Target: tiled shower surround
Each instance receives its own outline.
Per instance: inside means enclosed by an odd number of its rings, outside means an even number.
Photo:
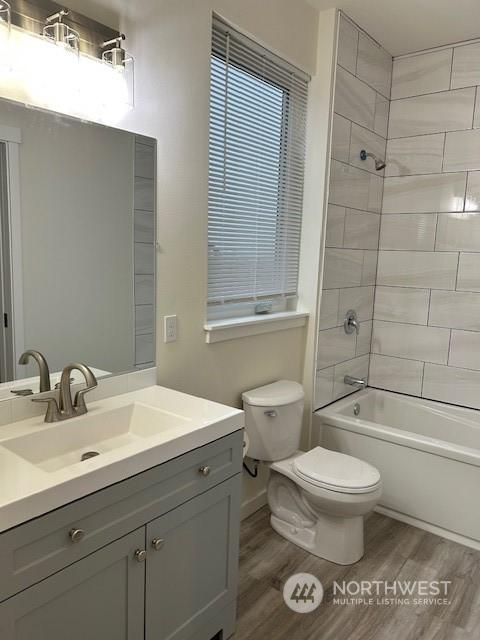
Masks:
[[[331,173],[318,356],[316,409],[352,391],[341,383],[345,373],[362,377],[368,375],[371,386],[480,409],[480,89],[480,43],[467,43],[395,59],[393,66],[386,166],[384,179],[370,166],[358,161],[358,137],[363,133],[363,147],[382,157],[384,140],[375,107],[380,97],[387,97],[387,54],[383,66],[369,55],[371,76],[362,76],[360,41],[367,38],[342,17],[340,30]],[[359,337],[344,334],[343,317],[348,307],[358,310],[362,326]],[[377,213],[379,195],[383,186],[382,216]],[[358,38],[356,63],[354,67],[355,30]],[[358,172],[359,163],[370,172]]]
[[[480,43],[466,43],[400,59],[394,61],[382,220],[381,225],[370,373],[370,385],[427,398],[473,407],[480,408],[480,89]]]
[[[361,377],[368,376],[374,303],[374,296],[384,176],[382,171],[376,172],[373,159],[360,160],[360,150],[365,149],[381,158],[385,158],[392,65],[392,57],[342,15],[340,19],[335,87],[330,187],[327,220],[317,362],[315,408],[319,408],[353,391],[342,382],[346,374]],[[348,309],[356,309],[361,325],[359,336],[344,333],[343,322]]]

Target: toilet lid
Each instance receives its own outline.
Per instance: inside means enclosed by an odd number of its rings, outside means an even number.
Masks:
[[[377,469],[368,463],[348,455],[318,447],[317,447],[295,459],[293,465],[296,475],[315,485],[339,492],[350,493],[360,493],[372,490],[380,481],[380,475]]]

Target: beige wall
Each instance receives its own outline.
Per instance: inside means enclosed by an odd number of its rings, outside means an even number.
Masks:
[[[301,380],[306,330],[300,328],[215,344],[206,344],[203,330],[207,282],[207,200],[209,77],[212,11],[307,72],[314,73],[317,38],[317,12],[302,0],[165,0],[99,1],[70,0],[69,6],[118,27],[127,34],[127,47],[136,59],[136,86],[135,109],[120,126],[158,139],[158,238],[160,245],[158,256],[158,332],[157,355],[159,383],[232,405],[241,406],[241,391],[280,378]],[[178,314],[178,341],[169,345],[162,342],[162,315]],[[257,484],[248,481],[248,491],[254,493],[265,484],[261,478]]]

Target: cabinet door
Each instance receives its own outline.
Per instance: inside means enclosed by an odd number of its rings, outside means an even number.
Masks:
[[[136,549],[145,549],[145,527],[135,531],[9,599],[0,605],[0,639],[8,640],[144,640],[144,594],[145,562],[139,562],[135,556]]]
[[[147,538],[148,554],[146,572],[146,640],[181,640],[193,638],[203,640],[202,627],[236,597],[240,493],[240,474],[204,493],[147,525]]]

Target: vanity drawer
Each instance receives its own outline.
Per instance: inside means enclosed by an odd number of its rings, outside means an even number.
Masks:
[[[88,496],[10,530],[0,535],[0,601],[26,588],[139,527],[155,519],[195,496],[206,491],[242,470],[243,431],[239,431]]]

